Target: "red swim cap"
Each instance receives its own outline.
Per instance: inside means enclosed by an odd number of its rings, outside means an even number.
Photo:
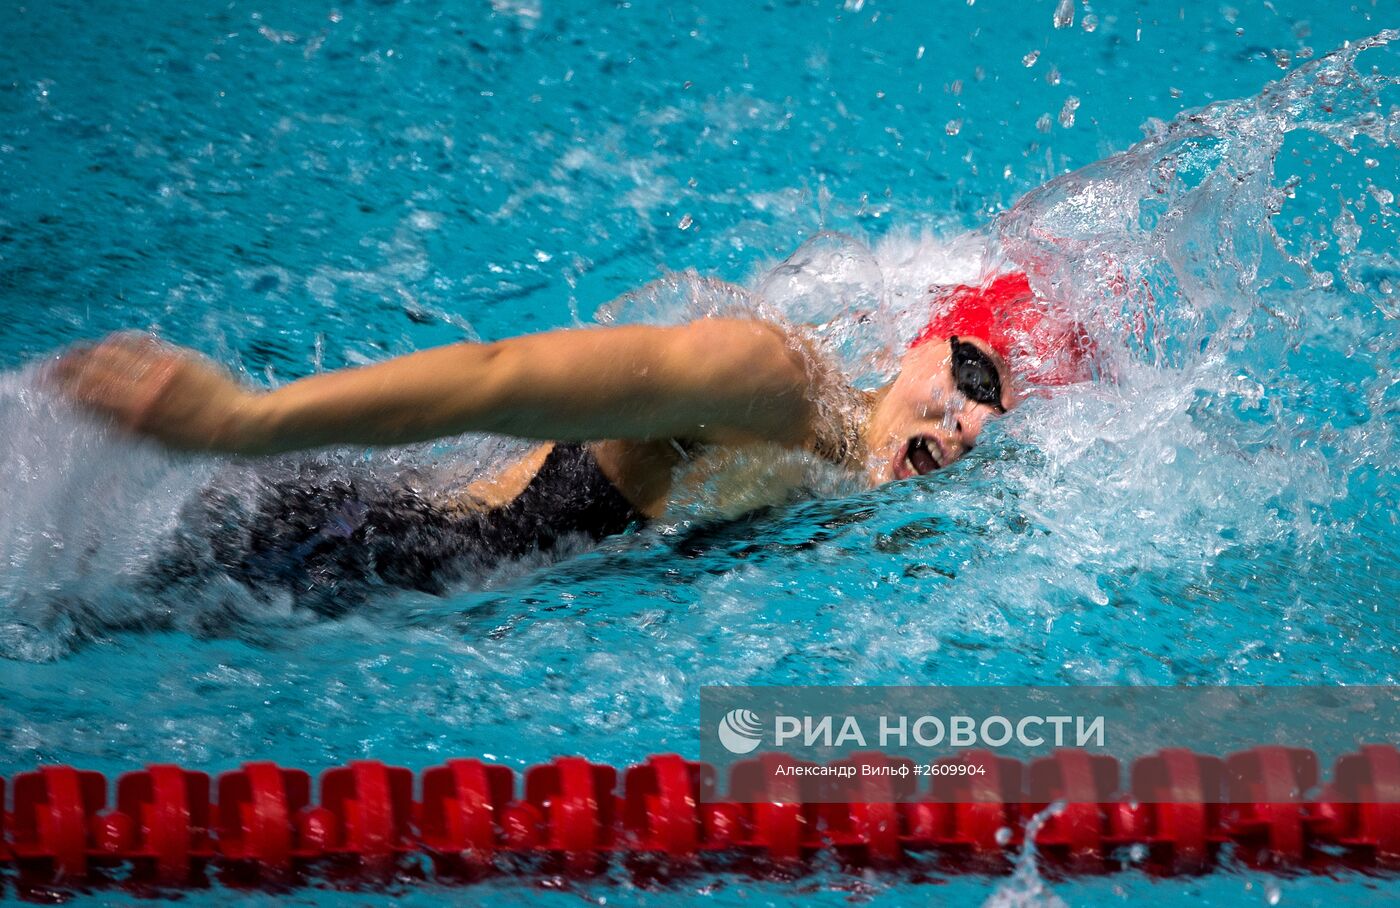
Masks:
[[[954,335],[981,339],[1000,355],[1019,375],[1034,384],[1063,385],[1085,380],[1090,377],[1090,364],[1096,346],[1081,323],[1065,317],[1058,317],[1034,294],[1025,273],[1016,272],[998,276],[984,287],[958,285],[936,291],[932,318],[911,343],[911,348],[932,340],[940,340]]]

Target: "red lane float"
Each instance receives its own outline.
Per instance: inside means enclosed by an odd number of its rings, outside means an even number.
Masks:
[[[514,775],[509,768],[484,763],[474,759],[459,759],[425,771],[422,780],[422,799],[416,812],[420,841],[439,869],[479,870],[489,866],[498,850],[504,848],[503,819],[514,790]]]
[[[292,871],[294,858],[313,853],[301,847],[296,835],[296,818],[309,807],[311,799],[311,780],[309,774],[300,770],[284,769],[267,762],[250,762],[240,770],[224,773],[219,777],[216,837],[219,852],[224,861],[242,870],[264,875],[270,880],[282,879]]]
[[[1075,869],[1083,871],[1098,870],[1110,856],[1113,829],[1110,825],[1110,811],[1105,807],[1118,796],[1119,762],[1111,756],[1093,755],[1081,750],[1058,750],[1051,757],[1034,760],[1029,769],[1029,813],[1033,816],[1056,802],[1063,805],[1047,819],[1036,838],[1036,845],[1045,852],[1067,861]]]
[[[704,866],[708,855],[750,861],[749,869],[797,868],[819,850],[830,849],[845,866],[887,868],[932,857],[938,871],[1005,869],[1032,816],[1048,810],[1035,842],[1046,859],[1071,872],[1104,872],[1136,866],[1156,873],[1200,873],[1216,865],[1224,848],[1250,867],[1321,870],[1335,867],[1400,868],[1400,750],[1390,745],[1368,745],[1335,761],[1329,782],[1320,788],[1318,759],[1311,751],[1269,745],[1219,758],[1171,748],[1134,761],[1122,790],[1115,758],[1065,748],[1028,764],[984,751],[945,758],[927,783],[904,757],[862,752],[837,762],[849,772],[844,786],[795,768],[814,766],[774,752],[733,764],[726,798],[718,798],[715,768],[674,755],[654,755],[624,772],[574,756],[526,769],[521,785],[512,769],[472,759],[453,760],[420,773],[369,760],[322,772],[316,801],[308,773],[257,761],[217,777],[164,764],[121,775],[108,810],[108,782],[98,773],[54,765],[0,780],[0,801],[10,795],[9,810],[0,812],[0,865],[15,871],[21,887],[90,884],[123,865],[133,881],[168,887],[203,884],[211,867],[229,884],[289,884],[320,868],[384,879],[421,852],[441,878],[482,875],[505,866],[503,856],[539,859],[510,865],[587,875],[620,857],[655,865]],[[980,773],[947,771],[964,763],[977,765]]]
[[[414,779],[409,769],[386,766],[378,761],[354,761],[349,766],[327,770],[321,778],[321,815],[308,812],[305,816],[317,816],[315,844],[321,852],[374,871],[392,868],[395,858],[417,849],[411,833]],[[310,846],[311,836],[304,838]]]
[[[117,809],[106,817],[105,829],[130,829],[130,833],[115,840],[102,836],[101,849],[116,859],[132,861],[139,876],[169,885],[194,882],[214,852],[209,832],[211,814],[210,781],[208,774],[188,771],[174,765],[152,765],[143,771],[128,773],[119,778],[117,786]]]
[[[907,831],[906,815],[900,810],[916,792],[918,780],[913,776],[913,760],[876,753],[858,753],[840,763],[856,771],[855,801],[822,804],[827,842],[840,853],[844,862],[877,867],[893,866],[903,858]],[[883,771],[902,768],[899,774]]]
[[[938,847],[950,850],[954,855],[969,858],[977,865],[1003,865],[1007,847],[1019,845],[1024,812],[1022,807],[1024,768],[1019,761],[984,751],[969,751],[959,756],[936,761],[938,767],[968,764],[983,767],[984,773],[976,775],[935,775],[932,780],[930,799],[919,805],[919,843],[926,848]]]
[[[542,820],[544,832],[537,847],[559,858],[570,872],[591,870],[615,845],[616,786],[617,770],[609,766],[591,763],[580,757],[561,757],[546,765],[531,767],[525,774],[525,800]]]
[[[1138,760],[1132,766],[1130,789],[1134,804],[1120,805],[1116,812],[1119,842],[1146,844],[1153,862],[1168,872],[1197,873],[1206,869],[1222,844],[1229,840],[1222,829],[1221,802],[1223,793],[1224,763],[1217,757],[1199,755],[1183,749],[1165,749],[1154,755]]]
[[[1316,755],[1308,750],[1270,745],[1231,755],[1226,762],[1226,785],[1230,803],[1225,822],[1232,838],[1253,852],[1251,857],[1262,863],[1298,864],[1303,859],[1307,845],[1306,812],[1301,809],[1306,793],[1318,782],[1318,761]]]
[[[1340,757],[1335,766],[1331,783],[1324,789],[1322,798],[1312,809],[1315,831],[1350,849],[1364,851],[1373,863],[1390,868],[1400,867],[1400,750],[1388,746],[1366,745],[1359,753]]]
[[[99,838],[114,853],[124,845],[130,829],[130,818],[124,825],[99,824],[98,815],[106,803],[107,780],[99,773],[81,771],[65,766],[54,766],[16,775],[13,784],[13,811],[9,817],[10,849],[15,862],[25,874],[57,882],[80,881],[87,876],[89,856],[102,856],[97,846]]]
[[[734,823],[716,822],[714,813],[707,813],[706,808],[720,806],[701,802],[713,801],[715,787],[714,768],[673,755],[651,755],[644,764],[628,769],[624,782],[623,817],[626,831],[635,851],[684,860],[692,859],[698,851],[730,848],[734,840]]]

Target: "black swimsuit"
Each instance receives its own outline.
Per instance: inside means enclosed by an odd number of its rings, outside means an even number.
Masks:
[[[606,477],[589,450],[579,443],[556,444],[526,488],[508,504],[484,510],[450,512],[434,505],[412,490],[364,478],[334,476],[325,465],[303,464],[295,476],[270,483],[250,516],[239,520],[239,506],[227,495],[208,489],[200,498],[194,515],[187,515],[175,550],[160,560],[150,577],[161,587],[205,575],[211,565],[256,592],[285,590],[297,606],[337,615],[361,601],[376,586],[386,585],[442,595],[453,580],[538,551],[549,553],[566,537],[586,537],[595,542],[646,520]]]

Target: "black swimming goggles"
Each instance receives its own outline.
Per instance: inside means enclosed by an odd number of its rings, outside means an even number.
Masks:
[[[949,340],[951,348],[951,367],[955,386],[960,393],[970,400],[992,407],[999,413],[1007,412],[1001,402],[1002,390],[1000,376],[993,361],[976,345],[962,341],[956,336],[951,336]]]

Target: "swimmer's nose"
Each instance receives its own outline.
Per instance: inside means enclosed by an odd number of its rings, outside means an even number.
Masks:
[[[955,421],[954,434],[963,453],[975,447],[976,441],[985,423],[985,417],[981,414],[965,412]]]
[[[970,403],[953,418],[953,411],[945,412],[940,425],[928,434],[937,440],[941,453],[940,461],[945,466],[959,459],[974,448],[978,437],[987,419],[984,408],[975,408]]]

